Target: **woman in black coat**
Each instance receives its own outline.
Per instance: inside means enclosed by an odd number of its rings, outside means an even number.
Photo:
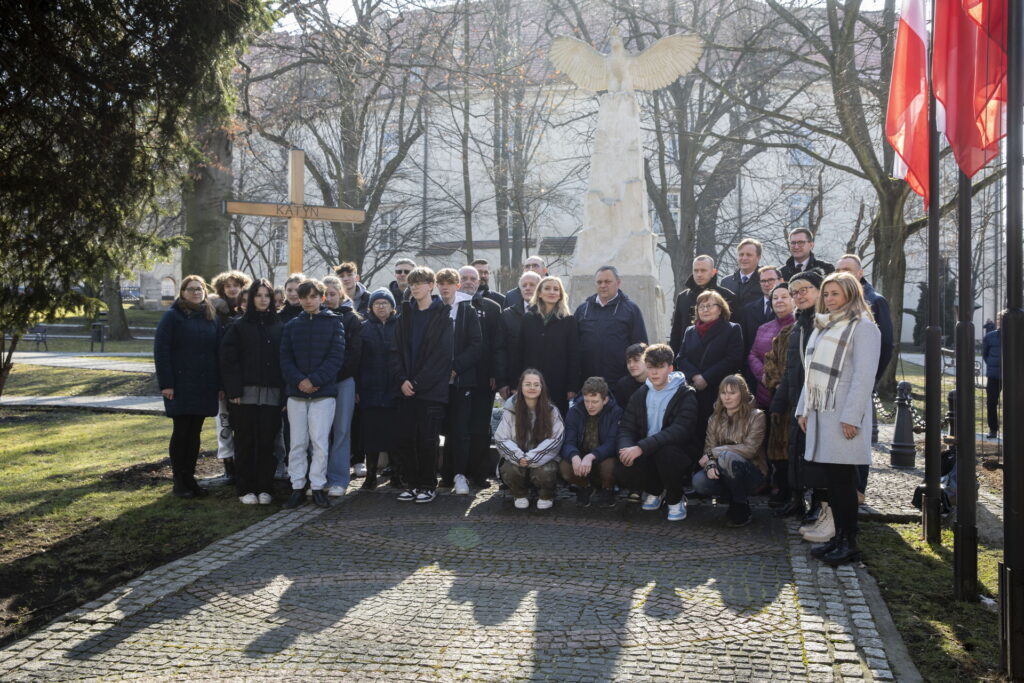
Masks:
[[[557,407],[564,420],[568,410],[569,401],[573,398],[581,384],[581,360],[577,322],[570,312],[565,291],[559,277],[549,276],[542,279],[537,288],[530,311],[524,315],[520,329],[518,348],[515,358],[515,377],[527,368],[539,369],[548,388],[551,402]]]
[[[388,289],[380,288],[371,293],[369,300],[368,317],[362,324],[363,349],[358,370],[356,386],[363,446],[365,451],[367,472],[361,488],[369,490],[376,488],[379,457],[381,452],[393,453],[396,446],[394,433],[397,416],[398,383],[392,371],[390,356],[395,347],[395,334],[397,327],[394,298]],[[395,459],[390,457],[392,468],[392,482],[397,488],[400,484]]]
[[[683,335],[680,351],[676,359],[676,367],[684,372],[687,380],[697,391],[698,406],[697,443],[704,444],[708,421],[711,417],[721,381],[726,377],[741,372],[745,355],[742,331],[739,325],[729,322],[731,313],[729,305],[719,292],[709,289],[701,293],[696,300],[697,321],[687,328]]]
[[[160,389],[164,399],[165,414],[173,420],[173,427],[169,448],[174,480],[173,492],[176,497],[191,498],[207,495],[194,478],[204,420],[217,414],[219,385],[218,368],[218,329],[214,309],[207,296],[207,286],[202,276],[190,275],[182,279],[178,297],[159,322],[154,339],[154,358]]]
[[[234,435],[235,457],[235,482],[240,501],[245,504],[268,504],[272,502],[273,477],[276,464],[274,446],[281,423],[282,389],[284,384],[280,369],[280,348],[283,325],[273,309],[274,292],[270,282],[262,279],[253,283],[248,291],[248,309],[238,320],[226,328],[220,347],[220,362],[221,378]]]

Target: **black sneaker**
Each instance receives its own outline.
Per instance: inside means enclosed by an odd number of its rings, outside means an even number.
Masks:
[[[194,497],[200,498],[209,496],[209,491],[200,485],[196,479],[193,476],[188,483],[188,489],[192,492]]]
[[[416,492],[415,503],[429,503],[433,501],[435,497],[435,492],[432,490],[420,490]]]
[[[397,497],[398,501],[406,502],[410,502],[416,500],[417,492],[413,489],[407,489],[401,492]]]
[[[727,513],[728,527],[733,528],[743,527],[752,522],[753,518],[749,504],[743,503],[732,503],[728,508]]]
[[[377,476],[368,473],[365,479],[360,488],[363,490],[372,490],[376,489],[377,485]]]
[[[319,507],[327,508],[331,506],[331,504],[326,494],[323,490],[312,490],[312,497],[313,503]]]
[[[304,489],[293,490],[290,496],[283,506],[284,509],[293,509],[303,504],[306,500],[306,495]]]
[[[576,493],[576,506],[582,508],[590,507],[591,500],[592,488],[588,487],[586,488],[577,488]]]
[[[617,497],[615,491],[610,489],[603,489],[597,492],[597,505],[602,508],[614,508],[617,502]]]

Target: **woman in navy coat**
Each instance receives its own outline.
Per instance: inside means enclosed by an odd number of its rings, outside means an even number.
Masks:
[[[744,356],[744,343],[740,326],[729,321],[731,313],[729,305],[717,291],[705,290],[696,299],[697,321],[684,332],[680,350],[676,360],[676,368],[683,372],[688,382],[697,390],[698,408],[698,433],[695,442],[703,446],[708,422],[712,414],[720,383],[727,376],[741,372]]]
[[[155,334],[154,345],[154,358],[160,389],[164,398],[165,414],[173,420],[173,427],[169,448],[174,480],[173,494],[182,498],[193,498],[207,494],[196,482],[194,475],[199,452],[201,431],[205,418],[215,416],[218,411],[219,376],[218,371],[218,327],[214,307],[207,298],[208,290],[204,279],[197,275],[188,275],[182,281],[178,297],[161,319]]]

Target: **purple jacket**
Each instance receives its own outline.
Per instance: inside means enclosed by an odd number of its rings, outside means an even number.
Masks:
[[[755,396],[758,407],[767,409],[771,400],[771,395],[768,389],[764,386],[763,375],[765,356],[771,349],[773,340],[783,328],[794,323],[795,319],[792,314],[786,318],[782,319],[776,318],[765,323],[758,327],[755,339],[748,356],[747,362],[752,374],[756,379],[756,385]]]

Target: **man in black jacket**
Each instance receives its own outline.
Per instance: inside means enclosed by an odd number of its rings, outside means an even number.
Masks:
[[[674,353],[667,344],[654,344],[645,351],[644,358],[648,374],[647,382],[630,399],[620,423],[618,442],[619,448],[615,470],[616,478],[625,489],[646,491],[642,508],[649,511],[660,509],[663,501],[668,505],[668,520],[677,521],[686,518],[686,502],[683,495],[683,483],[691,468],[698,413],[698,405],[695,390],[685,382],[682,373],[673,371]]]
[[[402,314],[399,320],[392,360],[393,375],[397,378],[401,394],[398,411],[399,448],[402,479],[410,487],[399,495],[398,500],[428,503],[434,499],[437,479],[438,440],[449,395],[449,386],[453,372],[453,330],[449,308],[439,297],[432,295],[435,279],[434,271],[425,267],[413,268],[408,277],[410,300],[401,304]]]
[[[634,343],[649,342],[641,309],[621,289],[621,279],[615,266],[606,265],[599,268],[595,274],[596,293],[587,298],[577,308],[574,314],[578,325],[582,371],[582,377],[600,376],[612,387],[627,372],[625,362],[625,350]]]
[[[481,297],[487,298],[495,303],[499,306],[499,310],[505,307],[505,296],[499,292],[489,289],[489,262],[485,259],[480,258],[473,261],[470,265],[477,271],[479,283],[477,290]]]
[[[437,272],[436,281],[441,300],[450,310],[451,323],[453,327],[453,358],[446,415],[442,432],[445,436],[441,473],[442,479],[440,486],[444,488],[455,488],[457,493],[468,494],[467,474],[469,462],[470,416],[472,404],[473,391],[477,388],[478,370],[483,349],[481,329],[478,316],[472,305],[470,296],[459,291],[459,273],[450,267]]]
[[[671,321],[671,328],[669,345],[677,355],[681,347],[683,334],[688,327],[694,324],[696,312],[695,307],[697,297],[706,290],[715,290],[729,303],[730,309],[734,309],[735,293],[723,287],[718,284],[715,262],[711,256],[702,255],[695,258],[692,265],[692,274],[686,282],[686,288],[681,291],[677,297]]]
[[[779,268],[774,266],[762,266],[758,272],[758,279],[761,295],[755,300],[746,304],[739,314],[734,316],[733,320],[741,325],[744,337],[745,354],[749,353],[756,336],[757,328],[776,317],[772,308],[770,295],[773,288],[782,281]]]
[[[759,284],[760,261],[763,247],[760,241],[752,238],[744,238],[737,247],[737,259],[738,267],[737,271],[721,280],[720,286],[731,291],[735,294],[735,301],[729,303],[735,312],[733,322],[742,322],[738,319],[745,307],[752,302],[759,300],[762,294],[762,290]]]
[[[824,276],[832,273],[835,269],[832,264],[816,259],[813,252],[814,242],[814,235],[808,228],[797,228],[789,233],[789,247],[791,256],[783,267],[781,273],[784,281],[790,282],[795,274],[817,268],[821,270]]]
[[[401,258],[396,261],[395,268],[395,273],[396,279],[389,284],[389,289],[398,305],[398,311],[402,309],[401,303],[409,300],[410,296],[409,284],[407,279],[412,270],[416,268],[415,262],[408,258]]]
[[[545,261],[542,257],[536,255],[532,255],[525,260],[522,265],[522,273],[531,272],[538,274],[542,278],[547,276],[548,272]],[[505,293],[505,307],[524,304],[521,292],[518,288],[514,288]]]
[[[507,399],[511,392],[511,388],[517,386],[519,378],[510,376],[515,365],[512,360],[512,354],[514,350],[519,348],[519,336],[522,320],[528,308],[528,303],[533,297],[537,287],[542,278],[539,274],[531,271],[521,274],[519,281],[520,303],[509,305],[502,310],[499,325],[499,336],[503,341],[503,347],[496,361],[497,365],[495,370],[498,387],[502,399]]]
[[[471,302],[479,317],[483,341],[481,357],[477,367],[477,383],[471,393],[469,463],[468,477],[473,485],[483,488],[488,487],[487,474],[494,471],[493,463],[489,468],[488,458],[490,439],[490,423],[497,383],[499,359],[505,354],[505,339],[500,333],[501,306],[480,290],[482,279],[478,270],[473,266],[465,266],[459,270],[461,292],[472,297]],[[455,481],[455,493],[461,493],[459,481]]]

